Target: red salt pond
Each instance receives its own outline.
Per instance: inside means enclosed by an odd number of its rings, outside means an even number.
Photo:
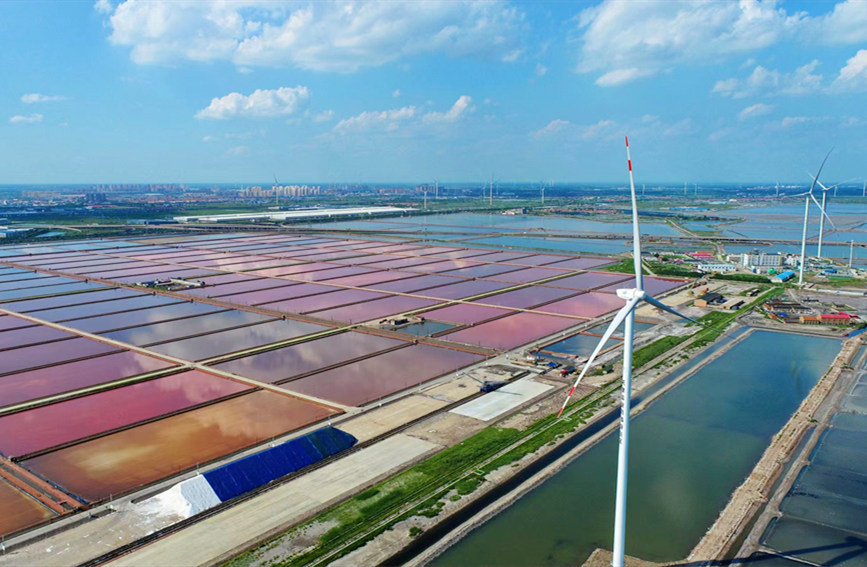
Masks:
[[[172,416],[22,461],[22,465],[41,475],[67,490],[90,501],[99,501],[134,489],[279,436],[338,413],[334,410],[268,391],[257,391],[204,407]]]
[[[371,284],[364,286],[365,288],[383,291],[390,291],[406,293],[412,293],[427,289],[459,282],[468,281],[461,278],[436,275],[416,275],[416,276],[388,282]]]
[[[75,335],[44,326],[33,326],[35,327],[22,328],[0,332],[0,350],[10,349],[28,345],[70,338],[74,337]]]
[[[367,300],[389,297],[389,295],[372,291],[334,288],[336,291],[279,302],[279,310],[291,313],[307,313],[323,309],[328,309]],[[266,307],[277,309],[276,304],[270,304]]]
[[[54,512],[40,504],[38,501],[15,488],[4,480],[0,478],[0,509],[2,513],[0,517],[0,537],[19,531],[47,520],[55,516]]]
[[[537,267],[514,271],[488,276],[490,279],[507,282],[516,283],[528,283],[557,276],[563,275],[564,271],[560,270]]]
[[[0,417],[0,451],[11,458],[24,455],[185,409],[250,389],[247,385],[199,371],[189,371],[165,377],[154,379]]]
[[[540,286],[533,286],[490,296],[475,300],[475,302],[488,305],[518,308],[527,308],[578,293],[576,290],[558,289]]]
[[[581,290],[589,290],[600,287],[620,283],[630,278],[627,274],[610,273],[600,272],[587,272],[571,276],[545,283],[546,286],[567,288]]]
[[[517,347],[581,323],[580,320],[529,313],[520,313],[447,334],[438,338],[466,344],[477,345],[505,350]]]
[[[103,287],[94,291],[36,299],[16,301],[2,304],[1,308],[21,313],[28,313],[44,309],[88,303],[146,295],[140,292],[126,289],[115,288],[115,289]]]
[[[360,332],[346,332],[306,342],[241,358],[215,365],[215,367],[225,371],[271,383],[316,370],[398,346],[408,344],[403,341]]]
[[[306,394],[352,406],[357,406],[387,396],[484,359],[481,355],[427,345],[420,344],[389,352],[330,370],[286,383],[282,387],[289,390]]]
[[[9,315],[0,315],[0,331],[3,331],[33,326],[35,323],[20,318]]]
[[[144,325],[121,330],[103,333],[104,337],[138,346],[141,346],[208,333],[239,326],[273,320],[271,317],[247,311],[237,310],[226,310],[221,312],[172,321]]]
[[[660,278],[656,277],[645,276],[643,279],[643,287],[646,292],[652,295],[660,294],[678,287],[684,284],[684,280]],[[620,288],[631,288],[635,287],[634,278],[628,280],[617,284],[607,286],[599,289],[598,291],[609,292],[613,293]]]
[[[478,323],[478,322],[496,317],[514,313],[514,311],[503,309],[472,304],[458,304],[422,313],[421,315],[428,319],[465,325]]]
[[[47,365],[120,350],[116,347],[96,341],[84,338],[74,338],[53,343],[19,348],[6,351],[0,357],[0,374],[4,374]]]
[[[458,283],[454,283],[420,291],[418,294],[427,297],[443,299],[461,299],[489,292],[512,287],[512,284],[487,280],[465,280]]]
[[[171,367],[173,363],[141,354],[126,351],[78,361],[0,377],[0,407],[66,392],[124,378]]]
[[[326,330],[333,327],[286,319],[272,321],[161,344],[149,347],[152,351],[187,360],[203,360],[268,344],[283,341]]]
[[[598,316],[618,309],[624,305],[624,301],[613,294],[594,292],[589,292],[583,294],[539,307],[536,310],[554,314],[568,315],[589,318],[593,318]]]
[[[438,301],[402,296],[395,296],[319,311],[311,312],[312,316],[335,321],[343,321],[352,323],[376,319],[406,312],[425,307],[436,305]]]
[[[610,258],[590,257],[582,257],[574,258],[574,257],[546,265],[546,267],[553,268],[582,269],[591,269],[615,263],[615,260]]]

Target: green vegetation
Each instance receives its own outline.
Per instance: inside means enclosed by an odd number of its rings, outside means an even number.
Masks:
[[[839,277],[829,276],[826,282],[820,282],[833,287],[842,287],[846,286],[855,287],[865,287],[867,283],[864,279],[851,277]]]
[[[414,538],[423,533],[423,531],[420,527],[416,526],[412,526],[409,531],[409,537]]]
[[[633,355],[633,368],[638,368],[687,340],[691,337],[687,335],[685,336],[673,336],[663,337],[635,351]]]
[[[600,269],[607,271],[622,273],[634,274],[635,272],[633,258],[626,258],[615,264],[610,265]],[[642,274],[649,274],[646,268],[642,267]]]
[[[672,264],[661,262],[647,262],[648,266],[656,275],[663,276],[681,277],[688,278],[698,278],[703,276],[702,272],[695,271],[684,265]]]
[[[724,274],[714,274],[711,278],[719,280],[724,280],[759,283],[770,283],[770,281],[767,277],[756,274],[743,274],[739,273],[729,274]]]

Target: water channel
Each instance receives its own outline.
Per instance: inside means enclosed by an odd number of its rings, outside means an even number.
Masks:
[[[756,331],[664,396],[634,420],[631,439],[627,553],[655,561],[671,561],[684,558],[716,518],[731,494],[753,467],[774,435],[784,424],[829,365],[841,346],[838,340],[763,331]],[[539,487],[463,539],[430,564],[438,566],[491,565],[505,566],[580,565],[595,548],[611,546],[617,435],[612,434]]]

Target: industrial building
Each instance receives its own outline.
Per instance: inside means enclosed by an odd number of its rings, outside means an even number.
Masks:
[[[784,259],[782,255],[778,254],[767,254],[763,252],[758,253],[742,254],[741,257],[741,264],[746,268],[758,271],[767,271],[768,268],[777,268],[782,266]]]
[[[795,277],[795,273],[789,269],[778,274],[774,275],[772,279],[777,282],[782,283],[789,281]]]
[[[698,269],[704,272],[716,272],[721,273],[730,272],[736,270],[734,265],[721,262],[703,262],[696,265]]]

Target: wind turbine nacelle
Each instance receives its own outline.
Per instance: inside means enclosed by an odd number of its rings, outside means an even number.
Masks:
[[[635,288],[630,288],[626,289],[616,289],[616,295],[620,298],[626,301],[632,300],[634,298],[642,299],[645,297],[646,293],[642,290]]]

